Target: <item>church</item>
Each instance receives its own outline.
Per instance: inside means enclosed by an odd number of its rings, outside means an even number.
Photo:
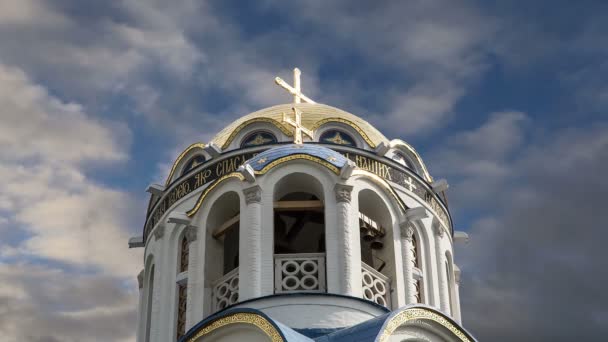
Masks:
[[[360,341],[476,341],[462,326],[459,293],[460,270],[454,262],[454,244],[468,240],[466,233],[454,231],[446,194],[448,182],[434,179],[413,146],[399,139],[389,139],[363,119],[337,108],[317,103],[303,94],[300,83],[300,70],[295,68],[293,85],[277,77],[274,82],[293,97],[292,103],[276,105],[245,115],[224,128],[209,143],[193,143],[177,157],[164,184],[152,184],[147,188],[150,198],[142,235],[129,240],[129,248],[144,248],[143,271],[138,275],[139,291],[137,342],[260,341]]]

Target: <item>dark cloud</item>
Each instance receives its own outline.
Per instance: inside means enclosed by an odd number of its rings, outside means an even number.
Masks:
[[[608,126],[604,125],[582,129],[563,129],[527,145],[513,144],[511,140],[520,141],[524,129],[507,118],[524,120],[523,114],[510,114],[498,113],[478,129],[453,138],[462,144],[437,154],[447,159],[444,168],[451,162],[458,175],[452,176],[455,183],[451,193],[452,206],[462,213],[480,211],[470,230],[471,242],[458,250],[456,256],[463,269],[461,292],[464,323],[481,341],[547,341],[600,340],[608,331],[605,321],[608,314],[608,298],[603,294],[608,275],[605,271],[608,263],[604,255],[604,246],[608,233],[604,228],[608,213],[605,209],[608,187],[605,176],[608,172]],[[467,165],[477,165],[480,160],[491,161],[505,170],[498,180],[491,173],[473,172]],[[465,193],[470,190],[481,195],[472,199]],[[497,129],[496,134],[488,134],[491,126]],[[501,131],[513,137],[503,140]],[[484,187],[484,191],[474,190],[475,186]],[[466,199],[459,203],[457,198]]]
[[[136,324],[137,296],[132,283],[127,287],[121,285],[118,279],[101,275],[85,275],[73,274],[49,267],[24,264],[14,265],[0,264],[0,277],[2,281],[0,288],[0,331],[3,341],[11,342],[18,341],[117,341],[133,339]]]

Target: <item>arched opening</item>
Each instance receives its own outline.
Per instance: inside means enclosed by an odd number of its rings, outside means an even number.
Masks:
[[[324,292],[326,288],[325,281],[325,254],[326,250],[325,237],[325,214],[323,198],[323,189],[321,183],[312,176],[302,173],[293,173],[280,180],[275,186],[274,197],[274,242],[275,264],[275,288],[277,293],[306,291],[313,292]]]
[[[449,311],[450,315],[455,316],[457,305],[456,300],[457,297],[455,291],[455,281],[453,263],[452,257],[449,251],[446,251],[445,255],[446,259],[445,264],[446,277],[448,286],[448,295]]]
[[[394,287],[395,273],[393,237],[392,231],[393,219],[389,209],[377,193],[369,189],[363,189],[358,193],[360,238],[362,269],[362,277],[363,297],[386,307],[391,307],[390,289]]]
[[[236,192],[228,192],[223,194],[213,203],[207,218],[205,240],[206,247],[205,252],[205,285],[206,291],[210,292],[212,301],[211,313],[222,309],[238,301],[238,284],[239,244],[240,198]]]
[[[272,144],[277,144],[277,139],[273,133],[267,131],[259,130],[260,131],[255,131],[247,135],[242,141],[240,147],[243,148],[258,146]]]
[[[150,341],[150,334],[152,318],[152,310],[154,282],[154,277],[155,265],[152,263],[148,270],[149,270],[147,278],[146,297],[146,308],[145,313],[146,311],[145,324],[145,337],[144,341],[146,342]]]
[[[413,273],[414,281],[416,292],[415,296],[416,300],[416,303],[425,303],[424,282],[423,262],[421,244],[421,240],[416,231],[412,236],[413,256],[413,262],[414,266]]]
[[[189,242],[184,230],[178,242],[178,253],[176,283],[176,294],[177,298],[176,303],[176,319],[175,323],[176,331],[176,339],[178,340],[185,334],[186,330],[187,295],[188,279],[189,251]]]

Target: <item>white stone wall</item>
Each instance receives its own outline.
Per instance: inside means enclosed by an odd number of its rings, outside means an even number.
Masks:
[[[358,219],[359,203],[359,193],[366,189],[376,193],[390,213],[389,239],[385,239],[385,249],[390,252],[391,265],[392,307],[397,308],[409,304],[406,294],[406,284],[411,281],[406,276],[402,243],[404,238],[401,225],[406,219],[403,212],[388,189],[376,179],[360,174],[344,180],[323,167],[311,162],[302,160],[281,164],[263,176],[257,176],[255,183],[242,182],[235,179],[223,183],[212,191],[190,223],[196,229],[197,237],[190,245],[190,259],[188,275],[188,306],[187,329],[212,313],[211,296],[209,284],[213,279],[205,279],[205,267],[214,260],[205,260],[205,243],[207,234],[206,219],[213,204],[223,193],[233,191],[239,194],[241,219],[239,272],[242,291],[241,300],[274,294],[273,213],[276,185],[284,178],[296,173],[305,173],[320,183],[322,187],[320,196],[325,203],[327,292],[357,297],[361,297],[361,266]],[[446,253],[453,256],[453,242],[449,231],[426,203],[408,190],[396,184],[390,184],[408,208],[424,207],[428,217],[412,222],[420,246],[418,252],[423,275],[423,302],[460,320],[460,308],[455,275],[449,278],[445,272]],[[166,218],[173,213],[183,213],[191,208],[204,188],[200,188],[188,195],[173,206],[167,213],[163,222],[153,229],[147,241],[144,261],[153,258],[155,268],[154,294],[152,304],[152,323],[150,329],[150,341],[171,341],[175,335],[176,303],[176,281],[179,238],[185,226],[181,224],[168,223]],[[146,327],[148,280],[147,272],[150,265],[146,264],[139,321],[138,341],[143,341]],[[349,201],[340,200],[336,192],[336,183],[352,188]],[[259,200],[248,202],[246,192],[253,187],[259,187]],[[273,315],[286,315],[281,310],[273,309]],[[449,309],[451,299],[455,304],[453,313]],[[301,324],[313,324],[303,317]],[[287,310],[302,310],[299,308],[286,306]],[[164,234],[155,233],[164,229]],[[450,285],[454,290],[450,294]]]

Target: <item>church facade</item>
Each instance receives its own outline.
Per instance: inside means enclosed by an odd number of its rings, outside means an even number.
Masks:
[[[466,234],[454,231],[445,193],[448,184],[443,180],[433,180],[419,155],[412,146],[398,139],[390,140],[363,119],[334,107],[316,103],[301,93],[299,69],[294,69],[294,87],[278,78],[274,81],[294,97],[293,103],[266,108],[240,118],[221,131],[208,144],[194,143],[178,156],[164,185],[154,184],[147,188],[151,195],[142,236],[130,239],[130,247],[145,247],[144,266],[138,277],[140,288],[137,342],[196,341],[476,341],[461,325],[459,290],[459,270],[453,260],[453,243],[466,239]]]

